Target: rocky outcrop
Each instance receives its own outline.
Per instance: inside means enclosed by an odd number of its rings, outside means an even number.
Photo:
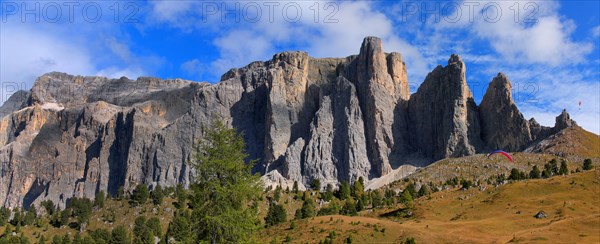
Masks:
[[[416,165],[425,165],[441,158],[470,155],[492,147],[500,147],[518,150],[529,141],[540,141],[561,129],[574,125],[566,113],[558,117],[556,128],[541,127],[533,120],[525,121],[512,102],[509,80],[501,74],[493,80],[480,109],[476,106],[465,79],[466,67],[458,55],[452,55],[446,67],[439,66],[430,73],[416,93],[411,96],[408,85],[407,70],[400,53],[384,53],[380,38],[366,37],[357,55],[341,58],[316,59],[303,52],[283,52],[264,62],[254,62],[244,67],[230,70],[215,84],[192,82],[180,79],[164,80],[149,77],[109,79],[102,77],[76,76],[55,72],[39,76],[30,92],[17,92],[0,109],[0,205],[11,207],[26,207],[50,199],[62,207],[72,197],[92,197],[100,190],[114,195],[120,187],[129,192],[138,184],[173,186],[177,184],[188,185],[194,176],[194,169],[188,164],[193,158],[193,145],[202,139],[203,127],[218,118],[243,133],[250,159],[259,159],[253,171],[260,172],[266,185],[292,185],[296,180],[302,188],[318,178],[324,187],[344,180],[352,182],[363,176],[371,187],[378,187],[413,172]],[[492,130],[498,124],[503,124],[502,133]]]
[[[557,131],[559,131],[573,126],[577,126],[577,123],[571,119],[569,114],[567,112],[564,108],[560,115],[556,117],[555,122],[554,130]]]
[[[483,149],[483,144],[480,138],[480,126],[477,108],[467,84],[465,76],[466,68],[459,55],[451,55],[446,67],[439,66],[429,73],[417,92],[411,96],[408,108],[408,118],[411,144],[426,157],[435,160],[447,157],[455,157],[473,154]]]
[[[519,151],[523,149],[532,142],[532,134],[530,130],[530,122],[525,119],[516,106],[512,98],[512,85],[508,78],[503,73],[499,73],[490,83],[479,107],[479,112],[481,120],[481,136],[484,143],[491,149],[500,149],[508,151]],[[534,119],[531,123],[536,123],[535,127],[540,127]]]
[[[26,101],[30,94],[26,91],[21,90],[14,93],[4,102],[2,106],[0,106],[0,118],[1,118],[10,113],[19,109],[25,105]]]

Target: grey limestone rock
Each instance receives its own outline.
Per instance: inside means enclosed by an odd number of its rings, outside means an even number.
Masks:
[[[291,185],[297,180],[301,188],[318,178],[324,187],[328,184],[336,185],[342,180],[353,182],[362,177],[367,181],[377,178],[394,179],[407,173],[401,170],[409,161],[430,163],[441,158],[471,155],[490,147],[504,147],[517,151],[530,141],[538,141],[563,128],[576,125],[565,112],[557,118],[555,128],[544,127],[531,120],[525,121],[512,101],[509,80],[501,74],[493,80],[480,108],[476,106],[465,79],[466,68],[459,56],[452,55],[446,67],[439,66],[432,71],[415,94],[410,95],[405,64],[400,53],[384,53],[380,38],[366,37],[357,55],[340,58],[312,58],[305,52],[285,52],[274,55],[271,60],[253,62],[244,67],[228,70],[216,84],[192,82],[180,79],[163,80],[149,77],[112,79],[92,76],[77,76],[56,72],[45,74],[38,78],[30,91],[15,93],[0,109],[0,206],[27,208],[44,200],[52,200],[62,208],[71,197],[92,197],[100,191],[114,195],[121,186],[128,193],[138,184],[170,186],[181,184],[188,186],[194,177],[194,169],[189,164],[193,159],[193,145],[202,139],[203,129],[217,118],[243,133],[250,159],[259,159],[253,170],[262,174],[266,185]],[[505,125],[497,133],[493,128],[499,125]]]
[[[477,108],[465,78],[466,67],[458,55],[451,55],[447,67],[438,66],[428,75],[416,93],[411,96],[408,109],[409,129],[411,144],[421,152],[425,157],[435,160],[448,157],[455,157],[474,154],[484,148],[480,136],[480,124]]]
[[[532,142],[532,138],[530,128],[530,123],[523,116],[518,109],[512,98],[512,85],[506,75],[499,73],[492,81],[489,85],[487,90],[479,107],[482,128],[482,138],[485,144],[492,149],[500,149],[508,151],[519,151],[523,149]],[[531,123],[538,123],[534,121]]]

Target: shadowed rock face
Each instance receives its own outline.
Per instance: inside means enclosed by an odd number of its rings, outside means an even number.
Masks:
[[[499,73],[490,83],[479,108],[482,127],[482,138],[485,144],[491,149],[501,149],[511,151],[518,151],[522,150],[533,141],[529,120],[528,122],[519,111],[512,98],[512,86],[506,75]],[[538,123],[534,119],[532,123]]]
[[[456,157],[466,155],[470,155],[482,150],[483,146],[480,136],[480,126],[477,108],[467,84],[465,76],[466,67],[458,55],[452,55],[446,67],[439,66],[429,73],[417,92],[411,96],[408,110],[409,132],[412,145],[426,157],[435,160],[447,157]]]
[[[539,141],[560,129],[573,125],[566,112],[558,118],[556,128],[542,127],[533,120],[525,121],[512,102],[509,79],[500,75],[494,79],[479,109],[474,102],[465,79],[466,68],[459,56],[453,54],[446,67],[439,66],[431,72],[415,94],[410,95],[405,64],[400,53],[384,53],[380,38],[366,37],[358,55],[341,58],[314,59],[304,52],[282,52],[265,62],[254,62],[242,68],[230,70],[215,84],[141,77],[136,80],[76,76],[54,72],[39,77],[30,91],[15,93],[0,109],[0,205],[26,208],[49,198],[63,208],[68,199],[74,197],[92,197],[101,190],[114,195],[121,186],[128,192],[140,183],[167,186],[180,184],[188,185],[195,171],[187,164],[192,158],[192,146],[202,138],[202,128],[218,117],[242,132],[251,158],[260,160],[253,170],[266,175],[265,179],[287,184],[297,181],[305,186],[313,179],[320,179],[324,186],[345,180],[352,182],[360,177],[371,179],[383,176],[404,164],[416,162],[431,162],[439,158],[470,155],[491,147],[506,147],[510,150],[519,150],[532,141]],[[506,126],[499,132],[492,130],[498,123]]]

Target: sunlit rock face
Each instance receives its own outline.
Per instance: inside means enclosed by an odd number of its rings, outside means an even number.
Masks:
[[[566,112],[558,118],[556,128],[541,127],[534,120],[525,121],[512,101],[509,80],[501,74],[493,80],[480,107],[475,104],[465,78],[466,66],[458,55],[452,55],[445,67],[439,66],[430,72],[418,91],[411,95],[408,84],[407,69],[400,53],[384,53],[380,38],[366,37],[356,55],[343,58],[312,58],[305,52],[283,52],[264,62],[254,62],[244,67],[230,70],[215,84],[193,82],[179,79],[167,80],[145,77],[134,80],[76,76],[56,72],[40,75],[30,91],[16,92],[0,109],[0,200],[3,207],[25,207],[50,199],[63,208],[70,197],[92,197],[100,191],[115,195],[119,187],[129,192],[138,184],[173,186],[177,184],[189,185],[195,173],[189,163],[193,156],[193,145],[202,139],[203,129],[217,118],[243,133],[250,159],[259,159],[253,170],[264,175],[266,185],[291,185],[297,180],[302,189],[314,179],[319,179],[324,187],[344,181],[354,182],[362,177],[367,181],[390,173],[402,165],[429,162],[442,158],[470,155],[493,147],[519,151],[534,141],[538,141],[561,129],[574,125]]]

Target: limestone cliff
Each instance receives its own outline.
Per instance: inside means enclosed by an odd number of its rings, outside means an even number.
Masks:
[[[30,91],[15,93],[0,109],[0,205],[11,207],[25,207],[49,199],[62,206],[72,197],[92,197],[101,190],[114,195],[121,186],[128,192],[138,184],[170,186],[189,183],[194,173],[188,164],[194,143],[201,139],[203,126],[218,118],[242,132],[251,158],[260,160],[253,170],[264,175],[269,184],[291,185],[296,180],[302,187],[314,179],[320,179],[323,187],[345,180],[352,182],[362,177],[368,180],[396,173],[401,165],[417,161],[429,163],[441,158],[470,155],[492,148],[502,147],[506,150],[521,150],[530,143],[541,140],[560,130],[574,125],[566,112],[558,118],[556,128],[542,127],[533,120],[525,121],[512,101],[509,80],[501,74],[493,80],[481,106],[475,104],[465,78],[466,67],[458,55],[451,56],[446,67],[439,66],[430,73],[416,93],[410,95],[405,64],[400,53],[384,53],[380,38],[366,37],[358,54],[344,58],[313,59],[305,52],[285,52],[274,55],[271,60],[251,63],[244,67],[230,70],[215,84],[193,82],[179,79],[165,80],[150,77],[109,79],[103,77],[75,76],[56,72],[40,75]],[[505,125],[498,131],[493,130],[499,124]]]
[[[501,149],[509,151],[519,151],[525,149],[533,140],[529,122],[523,116],[518,109],[512,98],[512,86],[506,75],[500,73],[491,81],[481,103],[479,109],[482,127],[482,138],[486,145],[492,149]]]

